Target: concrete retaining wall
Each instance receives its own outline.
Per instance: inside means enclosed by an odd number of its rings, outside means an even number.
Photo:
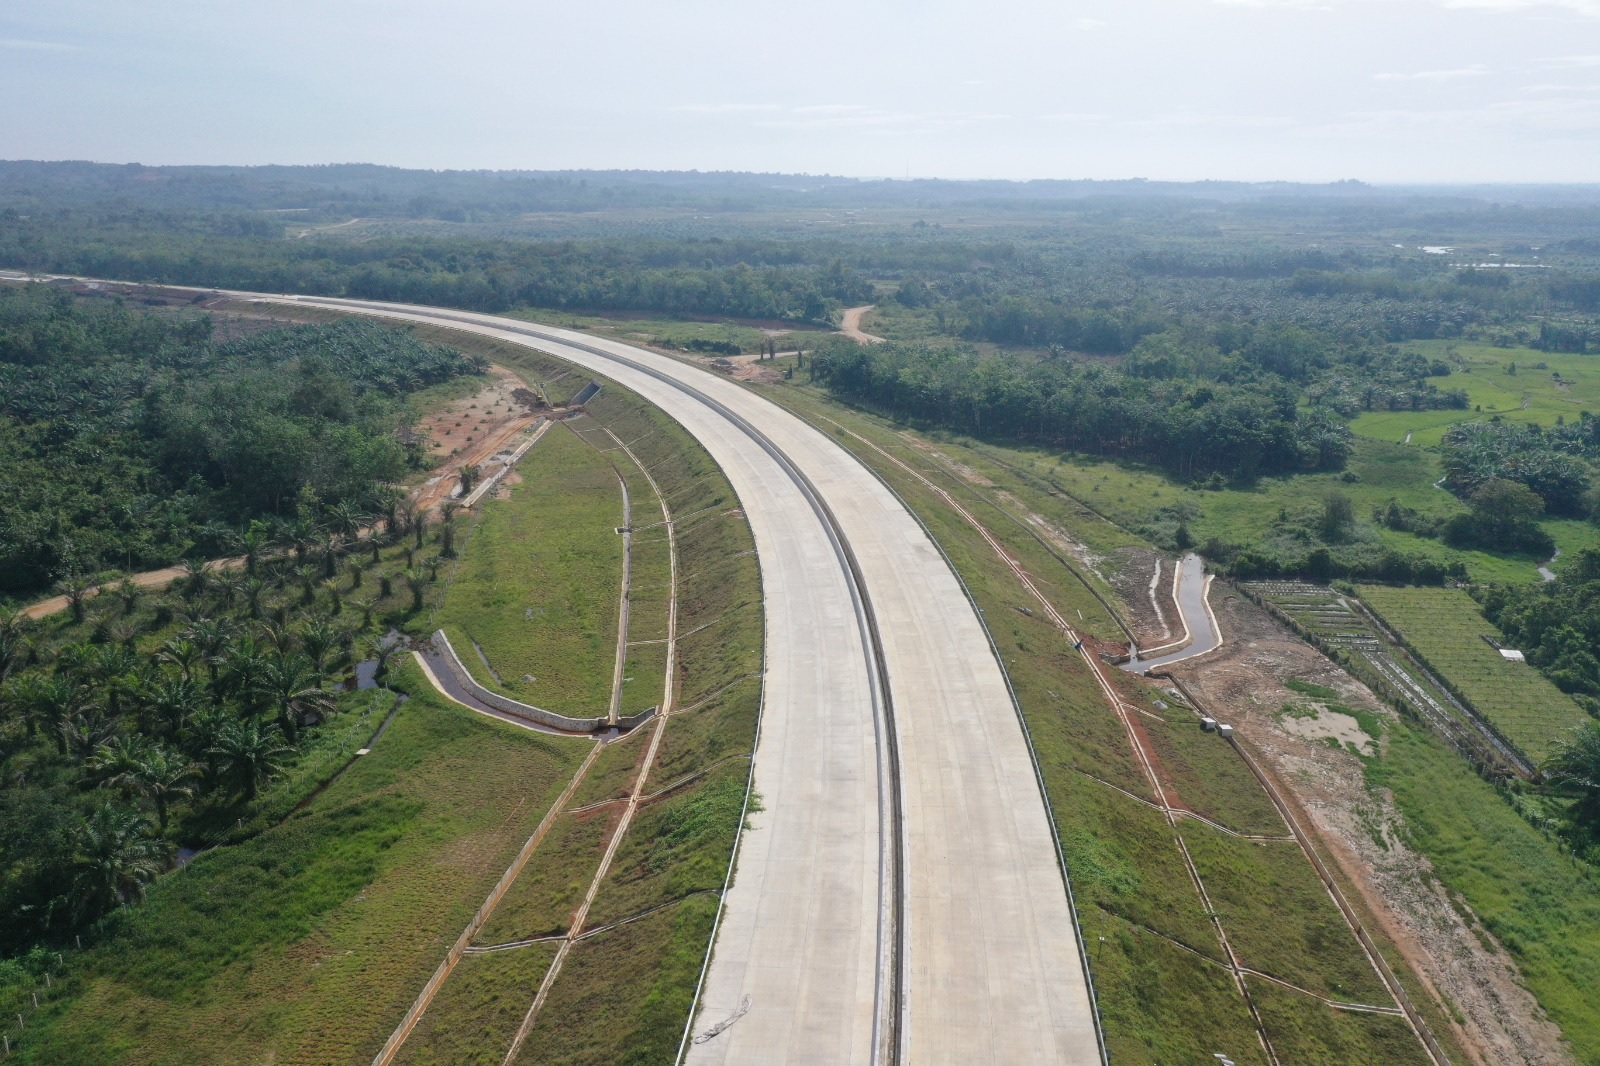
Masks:
[[[523,703],[487,689],[475,681],[460,659],[442,628],[434,633],[433,639],[442,651],[445,663],[459,684],[476,699],[489,706],[508,714],[552,728],[575,733],[592,733],[608,727],[605,716],[575,718]],[[636,714],[618,717],[617,727],[625,733],[654,718],[660,708],[652,707]]]

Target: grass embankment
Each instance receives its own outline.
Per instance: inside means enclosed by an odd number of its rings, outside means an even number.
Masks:
[[[1555,840],[1526,821],[1442,741],[1403,718],[1397,721],[1381,758],[1367,763],[1372,788],[1388,788],[1404,817],[1407,842],[1430,860],[1442,884],[1454,897],[1464,901],[1485,931],[1516,958],[1521,976],[1542,1007],[1561,1028],[1581,1063],[1600,1063],[1600,924],[1600,885],[1577,863],[1562,853]]]
[[[1241,1063],[1264,1063],[1253,1021],[1224,961],[1215,933],[1127,736],[1085,665],[979,534],[934,494],[858,441],[840,435],[843,444],[889,480],[931,529],[983,609],[1022,705],[1071,874],[1113,1062],[1206,1062],[1218,1051]],[[1244,964],[1320,992],[1335,989],[1388,999],[1368,965],[1363,984],[1361,950],[1302,854],[1291,843],[1242,841],[1210,826],[1186,819],[1182,829],[1206,875],[1217,878],[1224,921]],[[917,470],[963,502],[1013,552],[1062,615],[1097,637],[1115,642],[1121,634],[1090,592],[1021,528],[986,501],[1005,490],[1082,537],[1119,540],[1077,514],[1070,500],[1050,496],[1029,479],[992,465],[983,472],[998,484],[975,487],[933,462],[885,423],[821,401],[809,391],[783,389],[775,397],[811,414],[826,413]],[[1213,736],[1200,733],[1193,713],[1182,707],[1155,708],[1160,691],[1120,675],[1114,680],[1129,698],[1154,714],[1135,716],[1162,766],[1166,798],[1240,833],[1282,836],[1288,833],[1247,768]],[[1279,1026],[1305,1053],[1294,1061],[1338,1061],[1344,1050],[1374,1046],[1371,1017],[1333,1009],[1301,992],[1285,990],[1295,1009],[1268,1023],[1268,1037],[1277,1042]],[[1394,1045],[1385,1062],[1426,1062],[1421,1046],[1408,1032],[1409,1042]],[[982,457],[954,448],[961,463]],[[1301,1013],[1315,1017],[1316,1026],[1303,1026]]]
[[[616,474],[604,457],[562,426],[553,426],[516,467],[522,483],[513,487],[508,497],[488,500],[437,616],[465,664],[482,683],[527,703],[574,716],[604,715],[609,704],[614,661],[623,548],[616,528],[622,524],[621,494]],[[476,642],[493,673],[483,670],[472,643]]]
[[[16,1062],[57,1064],[137,1061],[322,1063],[364,1061],[374,1054],[419,987],[570,776],[585,743],[532,734],[472,713],[438,698],[408,662],[395,668],[396,681],[412,694],[378,744],[303,810],[246,844],[208,852],[152,887],[147,903],[115,913],[71,966],[64,997],[36,1015]]]
[[[1436,674],[1536,763],[1542,762],[1556,742],[1588,718],[1583,709],[1531,665],[1506,661],[1483,637],[1502,637],[1484,617],[1475,601],[1461,589],[1405,588],[1362,586],[1359,594]]]
[[[678,524],[680,637],[675,702],[642,792],[647,796],[676,783],[670,792],[642,803],[584,925],[595,934],[575,943],[523,1048],[520,1062],[659,1063],[675,1054],[705,952],[748,778],[760,690],[761,616],[759,577],[750,534],[730,487],[708,455],[665,415],[619,386],[608,384],[573,428],[584,440],[560,430],[573,446],[605,466],[613,501],[618,498],[609,456],[629,486],[635,526],[630,640],[665,639],[670,595],[669,554],[660,509],[648,480],[604,430],[610,427],[646,462]],[[653,725],[602,749],[575,795],[481,934],[479,945],[569,931],[575,909],[592,882],[630,790],[636,786]],[[542,979],[554,945],[538,945],[469,958],[450,978],[405,1047],[405,1063],[497,1061],[504,1055]],[[529,523],[498,539],[481,539],[496,509],[526,498],[530,509],[548,505],[555,486],[543,491],[531,461],[551,462],[542,442],[527,458],[510,500],[493,503],[462,558],[463,575],[481,548],[512,569],[542,542]],[[653,643],[630,647],[623,690],[624,712],[663,703],[667,648]],[[484,354],[537,380],[553,380],[565,366],[531,351],[490,343]],[[470,620],[471,585],[457,580],[445,605]],[[609,691],[615,644],[594,659]],[[620,512],[607,520],[604,533],[620,550]],[[603,925],[651,911],[646,917],[608,930]],[[613,612],[618,590],[611,587],[604,594]],[[525,954],[531,960],[521,966],[503,957]]]

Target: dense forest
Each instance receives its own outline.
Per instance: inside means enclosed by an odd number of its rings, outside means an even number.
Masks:
[[[1195,373],[1141,374],[1150,364],[1133,363],[1129,372],[1094,363],[980,355],[970,349],[892,344],[865,346],[835,342],[819,349],[811,359],[811,377],[845,397],[878,407],[895,415],[943,425],[972,435],[1007,438],[1051,447],[1138,459],[1162,466],[1181,479],[1196,479],[1219,473],[1242,478],[1301,470],[1339,469],[1348,455],[1350,431],[1330,412],[1298,411],[1295,392],[1275,375],[1206,376]]]
[[[236,549],[240,532],[259,519],[273,528],[293,526],[308,503],[318,515],[341,507],[371,514],[391,499],[386,485],[421,465],[424,456],[399,433],[409,418],[406,395],[480,367],[451,349],[421,343],[404,331],[358,322],[267,331],[225,343],[212,340],[210,320],[200,315],[161,315],[108,301],[96,306],[41,286],[0,287],[0,595],[35,595],[58,579],[71,583],[108,568],[136,570],[171,564],[183,557],[210,558]]]

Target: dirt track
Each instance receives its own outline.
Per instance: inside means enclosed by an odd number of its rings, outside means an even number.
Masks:
[[[885,338],[866,333],[860,329],[860,325],[865,313],[874,309],[875,305],[866,305],[844,310],[842,317],[840,333],[859,343],[885,343]]]

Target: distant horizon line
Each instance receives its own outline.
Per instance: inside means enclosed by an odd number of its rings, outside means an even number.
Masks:
[[[1080,177],[980,177],[956,178],[937,175],[856,175],[827,172],[631,167],[423,167],[355,160],[309,163],[145,163],[138,161],[107,161],[77,158],[45,159],[3,158],[0,165],[77,166],[155,170],[328,170],[344,168],[363,168],[421,174],[564,176],[598,175],[734,177],[820,181],[861,184],[882,183],[933,183],[983,185],[1076,184],[1099,185],[1200,185],[1333,187],[1379,189],[1471,189],[1494,188],[1584,189],[1600,187],[1600,182],[1511,180],[1477,181],[1421,180],[1391,181],[1349,177],[1329,179],[1253,178],[1153,178],[1137,175],[1110,178]]]

